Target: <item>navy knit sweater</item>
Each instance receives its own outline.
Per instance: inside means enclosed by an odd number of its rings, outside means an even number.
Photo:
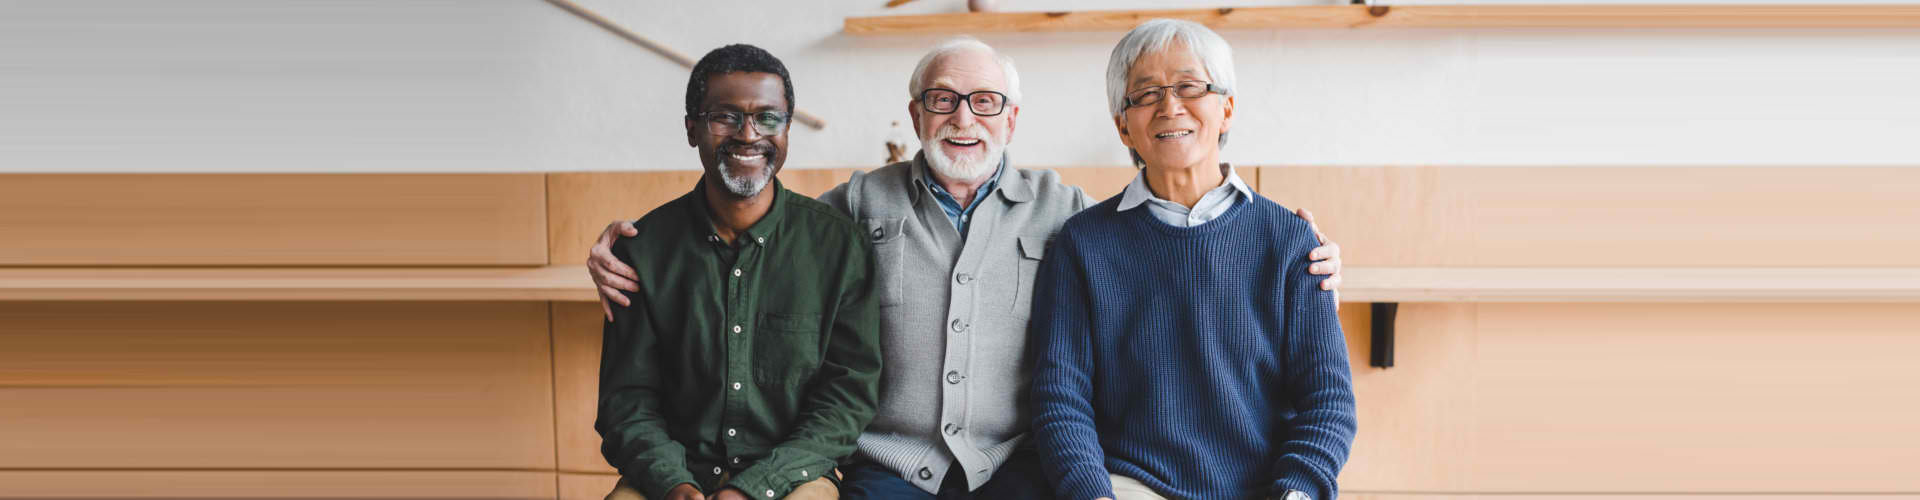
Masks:
[[[1355,407],[1345,345],[1332,294],[1319,289],[1320,277],[1307,273],[1308,253],[1317,243],[1306,222],[1264,197],[1255,196],[1210,222],[1193,228],[1176,228],[1154,219],[1145,208],[1116,212],[1118,196],[1080,212],[1065,224],[1038,270],[1030,329],[1040,356],[1034,378],[1034,435],[1048,475],[1064,500],[1112,497],[1109,473],[1135,478],[1170,499],[1263,498],[1296,488],[1322,500],[1337,497],[1336,477],[1346,459],[1356,430]]]

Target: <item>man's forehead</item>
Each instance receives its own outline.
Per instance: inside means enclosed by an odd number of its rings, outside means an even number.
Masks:
[[[1145,73],[1144,68],[1136,67],[1135,73],[1135,77],[1130,81],[1130,85],[1137,85],[1149,83],[1164,75],[1158,72],[1152,73]],[[1203,69],[1190,67],[1176,70],[1173,74],[1181,80],[1196,78],[1203,78],[1207,75]]]
[[[733,72],[715,75],[709,79],[707,92],[702,106],[708,109],[720,109],[742,111],[758,111],[768,109],[784,110],[786,106],[784,85],[779,76],[771,73],[755,73]]]
[[[974,51],[961,51],[942,55],[928,69],[927,88],[945,88],[963,92],[986,90],[1005,92],[1005,76],[1001,67],[990,55]]]

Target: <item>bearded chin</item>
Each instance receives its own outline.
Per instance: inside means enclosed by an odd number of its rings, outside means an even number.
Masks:
[[[923,145],[923,149],[928,151],[926,158],[929,167],[942,177],[955,180],[970,180],[977,179],[987,174],[999,165],[1005,148],[991,140],[982,140],[986,147],[983,155],[977,158],[970,158],[953,159],[948,156],[945,145],[935,140],[930,148]]]
[[[730,193],[741,198],[750,198],[757,195],[771,183],[772,175],[772,166],[768,165],[761,170],[758,175],[750,174],[742,176],[736,176],[723,164],[717,169],[724,185]]]

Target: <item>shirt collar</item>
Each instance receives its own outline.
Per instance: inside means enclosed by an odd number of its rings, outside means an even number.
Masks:
[[[1002,160],[989,180],[981,185],[981,190],[987,192],[996,192],[1009,201],[1017,203],[1031,201],[1034,197],[1033,189],[1028,180],[1017,172],[1012,175],[1006,175],[1010,164],[1009,155],[1003,153]],[[926,152],[923,150],[915,155],[910,169],[910,178],[918,189],[912,190],[912,197],[915,204],[923,193],[934,192],[946,193],[933,178],[925,157]],[[981,199],[980,195],[976,193],[976,200]]]
[[[735,240],[736,245],[747,243],[765,246],[779,226],[790,199],[794,194],[786,189],[776,176],[765,189],[773,190],[773,201],[768,213],[744,232],[742,237]],[[712,216],[707,202],[703,176],[685,198],[689,200],[687,209],[695,223],[692,227],[696,237],[710,241],[719,241]]]
[[[1142,205],[1151,200],[1167,201],[1154,195],[1149,188],[1145,179],[1145,171],[1143,167],[1140,172],[1130,184],[1124,189],[1116,211],[1126,211]],[[1229,187],[1247,199],[1253,199],[1253,191],[1237,174],[1230,164],[1222,162],[1220,166],[1224,179],[1222,187]]]

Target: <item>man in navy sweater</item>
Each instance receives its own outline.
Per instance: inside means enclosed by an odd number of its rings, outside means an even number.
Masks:
[[[1067,221],[1038,270],[1030,329],[1040,357],[1034,379],[1034,434],[1048,474],[1062,499],[1265,498],[1333,500],[1337,495],[1336,478],[1347,457],[1356,429],[1351,377],[1334,298],[1306,268],[1316,240],[1307,222],[1250,190],[1219,156],[1232,120],[1234,78],[1230,49],[1218,35],[1196,23],[1161,19],[1146,22],[1123,37],[1110,58],[1107,87],[1116,128],[1142,172],[1121,195],[1084,210]]]

